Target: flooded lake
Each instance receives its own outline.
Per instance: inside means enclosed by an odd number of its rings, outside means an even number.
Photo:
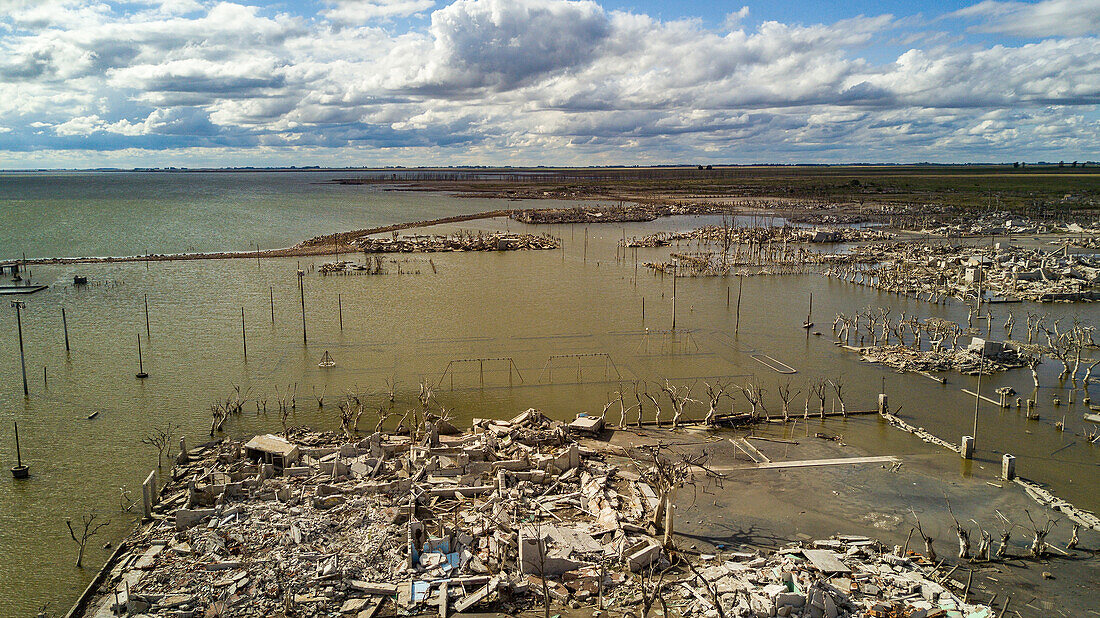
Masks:
[[[617,240],[658,230],[687,229],[718,221],[712,217],[677,217],[639,224],[529,226],[497,219],[439,229],[505,230],[553,234],[563,240],[563,251],[400,255],[384,275],[321,276],[315,268],[332,258],[198,261],[32,267],[33,282],[51,287],[28,297],[22,319],[31,397],[22,397],[15,313],[5,298],[0,317],[0,460],[15,465],[12,420],[19,421],[23,459],[33,474],[28,481],[0,480],[0,578],[9,592],[0,616],[26,616],[52,600],[52,613],[63,613],[109,553],[101,545],[119,540],[133,525],[134,516],[120,511],[121,493],[140,498],[140,483],[156,464],[156,452],[140,439],[171,423],[193,445],[209,439],[211,403],[231,397],[235,385],[250,397],[244,413],[225,423],[228,437],[281,431],[276,392],[296,392],[292,425],[337,428],[336,399],[350,392],[365,393],[369,406],[359,425],[365,432],[374,426],[390,385],[395,385],[397,417],[415,405],[420,383],[430,384],[461,427],[475,417],[508,417],[533,406],[558,419],[599,412],[622,391],[633,404],[635,383],[656,395],[657,383],[692,384],[692,396],[702,400],[706,381],[761,384],[769,412],[779,412],[778,385],[790,380],[800,415],[809,378],[842,378],[849,410],[873,409],[883,388],[902,417],[954,443],[974,429],[974,378],[951,374],[946,385],[863,362],[832,342],[832,315],[880,305],[909,315],[967,320],[962,304],[934,305],[815,275],[693,278],[673,279],[651,274],[640,262],[666,260],[670,249],[639,249],[618,260]],[[0,256],[104,255],[285,246],[321,233],[502,208],[541,205],[317,183],[342,174],[249,174],[0,176],[0,201],[10,214],[0,237]],[[947,477],[998,467],[1003,452],[1017,455],[1017,471],[1087,510],[1100,508],[1096,485],[1100,448],[1084,442],[1084,405],[1056,387],[1059,368],[1049,361],[1040,366],[1039,421],[1026,421],[1023,411],[979,404],[976,460],[967,463],[947,452],[939,453]],[[869,451],[890,455],[915,440],[870,416],[811,422],[809,431],[826,431]],[[75,548],[63,521],[93,511],[111,520],[110,532],[94,539],[85,570],[75,569]],[[1012,308],[1020,321],[1026,309],[1098,322],[1096,305],[994,306],[993,338],[1003,335],[1004,312]],[[1029,397],[1031,374],[1024,369],[982,379],[982,394],[1006,385]],[[780,375],[759,360],[766,354],[798,371]],[[304,269],[305,343],[296,270]],[[139,335],[148,379],[135,379]],[[815,328],[800,328],[813,292]],[[66,309],[71,350],[66,354],[60,309]],[[690,403],[686,416],[701,418],[706,406]],[[337,361],[334,368],[317,367],[325,351]],[[73,275],[88,276],[89,286],[73,287]],[[734,409],[745,412],[749,406],[739,395]],[[241,308],[247,340],[247,360],[242,339]],[[265,398],[269,412],[256,411]],[[617,403],[608,418],[618,421]],[[1065,432],[1054,427],[1065,416]]]

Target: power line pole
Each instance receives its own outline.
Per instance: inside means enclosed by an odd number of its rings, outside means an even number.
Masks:
[[[304,288],[304,271],[299,268],[297,271],[298,281],[300,293],[302,316],[303,336],[303,345],[307,344],[306,318],[305,313]]]

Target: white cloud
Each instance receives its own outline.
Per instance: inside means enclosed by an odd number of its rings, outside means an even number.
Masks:
[[[731,12],[726,15],[724,22],[725,27],[730,30],[736,29],[749,14],[749,6],[743,6],[737,11]]]
[[[407,17],[433,8],[436,4],[434,0],[329,0],[330,8],[321,11],[321,15],[334,22],[349,24],[359,24],[375,20],[387,20],[400,17]]]
[[[203,157],[241,156],[255,146],[291,162],[305,150],[375,157],[438,163],[543,163],[662,162],[697,158],[720,160],[945,158],[1089,146],[1100,141],[1100,36],[1047,37],[1037,43],[988,45],[931,34],[909,38],[902,21],[889,15],[863,16],[826,24],[794,25],[773,21],[746,27],[747,7],[731,14],[724,31],[709,29],[699,20],[662,21],[643,14],[606,10],[595,2],[562,0],[457,0],[431,13],[429,22],[401,32],[379,22],[436,6],[423,0],[331,1],[319,17],[300,17],[230,1],[158,0],[125,3],[91,0],[42,0],[51,4],[0,0],[10,11],[0,15],[0,127],[0,150],[83,152],[89,148],[116,152],[196,150]],[[969,18],[985,16],[984,27],[1019,9],[1014,3],[983,3],[967,9]],[[891,60],[867,60],[865,52],[904,41],[904,51]],[[338,19],[332,11],[359,9]]]
[[[957,17],[981,19],[981,23],[972,27],[973,31],[979,32],[1008,34],[1013,36],[1044,38],[1059,36],[1094,36],[1100,33],[1100,0],[1043,0],[1036,2],[986,0],[958,11],[951,14]]]

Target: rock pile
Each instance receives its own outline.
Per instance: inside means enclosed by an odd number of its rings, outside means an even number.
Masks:
[[[883,364],[904,372],[927,372],[956,371],[967,375],[990,374],[1028,365],[1026,358],[1017,353],[1011,346],[999,345],[995,354],[983,357],[980,351],[971,348],[959,349],[933,348],[926,351],[903,345],[883,345],[857,348],[863,360],[868,362]]]

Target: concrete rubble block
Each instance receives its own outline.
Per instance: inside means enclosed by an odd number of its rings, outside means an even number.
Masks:
[[[386,600],[385,598],[373,599],[366,607],[357,613],[356,618],[375,618],[385,604]]]
[[[579,416],[567,426],[570,431],[589,436],[596,436],[604,429],[604,418],[596,416]]]
[[[584,568],[568,571],[562,574],[562,583],[579,598],[586,598],[595,596],[599,593],[600,579],[600,573],[597,567],[586,567]]]
[[[184,509],[178,509],[175,513],[175,522],[177,530],[185,530],[195,526],[207,519],[215,515],[215,509],[198,509],[194,510]]]
[[[351,599],[347,599],[340,608],[339,611],[342,614],[349,614],[354,613],[358,614],[371,600],[367,598],[355,598]]]
[[[529,527],[525,527],[520,530],[518,538],[519,558],[519,568],[521,574],[532,574],[544,577],[557,576],[569,571],[588,565],[589,563],[572,560],[565,556],[555,555],[548,551],[545,540],[545,535],[541,536],[537,535],[535,530]]]
[[[157,557],[162,553],[165,548],[165,545],[152,545],[134,564],[133,568],[142,570],[152,568]]]
[[[486,599],[497,590],[500,585],[501,581],[499,577],[493,577],[490,581],[470,594],[461,599],[454,604],[453,608],[456,613],[463,613],[478,603]]]
[[[398,588],[396,584],[373,582],[354,580],[348,581],[348,587],[356,591],[370,595],[390,597],[396,595]]]
[[[529,587],[529,591],[536,596],[541,598],[543,594],[543,586],[545,585],[550,598],[561,603],[568,603],[570,596],[568,588],[559,583],[546,578],[541,578],[534,575],[527,575],[527,580]]]
[[[629,568],[633,572],[637,572],[644,568],[649,566],[659,558],[661,553],[661,546],[652,540],[644,540],[628,547],[623,551]]]
[[[324,510],[346,503],[346,498],[342,495],[331,495],[329,496],[314,498],[313,504],[314,508]]]

